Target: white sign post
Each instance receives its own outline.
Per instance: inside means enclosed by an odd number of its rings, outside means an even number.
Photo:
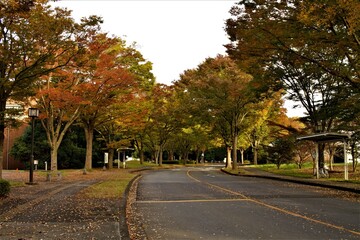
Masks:
[[[106,169],[106,165],[108,162],[108,154],[106,151],[104,154],[104,164],[103,169],[105,170]]]
[[[35,170],[37,170],[38,162],[38,160],[34,160]]]

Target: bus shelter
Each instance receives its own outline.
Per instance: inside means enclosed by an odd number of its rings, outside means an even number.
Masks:
[[[315,143],[316,147],[316,155],[315,159],[316,173],[316,178],[319,179],[319,145],[320,143],[339,142],[343,142],[344,150],[344,179],[348,181],[348,162],[347,151],[348,141],[350,140],[350,136],[348,134],[334,133],[329,132],[327,133],[318,133],[300,137],[297,138],[297,140],[305,140],[312,141]]]
[[[117,148],[116,150],[118,153],[118,168],[120,168],[120,153],[123,153],[123,158],[122,160],[123,164],[123,168],[126,168],[126,151],[130,150],[133,151],[134,149],[135,148],[125,147],[119,147],[121,148]]]

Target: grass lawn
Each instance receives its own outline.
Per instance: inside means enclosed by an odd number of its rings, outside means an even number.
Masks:
[[[129,183],[136,175],[129,172],[125,170],[121,170],[115,169],[117,170],[108,171],[109,173],[106,178],[105,178],[100,182],[96,184],[92,185],[84,190],[81,194],[82,195],[89,198],[120,198],[125,191],[126,188]]]
[[[250,167],[255,167],[262,170],[281,175],[297,177],[304,178],[313,178],[313,168],[312,163],[305,163],[300,170],[296,164],[285,164],[281,165],[280,169],[277,169],[276,165],[274,164],[253,165]],[[333,164],[333,170],[329,172],[329,176],[328,180],[333,181],[344,181],[344,164]],[[349,178],[348,182],[359,183],[360,185],[360,171],[358,168],[354,173],[352,170],[352,166],[348,165],[348,170]]]

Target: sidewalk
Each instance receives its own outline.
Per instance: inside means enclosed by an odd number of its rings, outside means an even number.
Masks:
[[[96,197],[86,196],[84,193],[89,187],[112,178],[117,172],[94,170],[85,176],[80,169],[72,172],[67,172],[65,177],[61,179],[54,179],[50,182],[46,181],[44,177],[40,176],[38,171],[35,174],[35,180],[37,184],[31,185],[25,185],[12,188],[9,196],[5,198],[0,198],[0,240],[13,240],[17,239],[30,240],[55,240],[90,239],[94,240],[99,239],[129,239],[125,215],[125,201],[124,197]],[[17,172],[14,171],[4,174],[8,180],[27,180],[28,172],[22,171]]]
[[[355,193],[360,194],[360,184],[342,181],[331,181],[325,178],[320,179],[310,178],[303,178],[286,176],[275,174],[261,170],[256,168],[246,167],[240,167],[243,171],[237,175],[241,176],[250,177],[255,177],[272,179],[276,180],[292,182],[296,183],[322,187],[351,192]]]

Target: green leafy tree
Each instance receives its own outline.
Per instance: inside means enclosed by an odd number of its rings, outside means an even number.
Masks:
[[[278,169],[279,169],[282,164],[289,163],[293,161],[296,154],[294,148],[295,150],[295,138],[289,137],[282,137],[284,138],[279,138],[274,141],[271,146],[268,147],[269,157],[269,161],[275,163]]]
[[[146,127],[146,133],[148,137],[147,146],[148,144],[149,149],[152,149],[156,164],[162,165],[163,155],[165,148],[166,144],[172,136],[175,133],[181,129],[182,125],[181,115],[180,108],[180,102],[176,96],[175,91],[173,87],[161,84],[156,84],[153,90],[151,99],[152,101],[152,107],[150,111],[149,120]]]
[[[199,65],[197,69],[185,71],[177,85],[185,90],[182,90],[187,93],[186,102],[186,106],[192,110],[192,117],[198,117],[215,128],[223,138],[225,143],[232,148],[233,169],[235,169],[237,164],[237,144],[242,122],[250,110],[249,107],[251,103],[256,101],[255,96],[250,88],[251,76],[241,71],[238,67],[230,58],[219,55],[217,58],[209,58]]]
[[[59,167],[63,169],[70,168],[80,168],[84,165],[82,160],[85,155],[85,137],[83,131],[79,126],[74,125],[73,124],[65,135],[61,145],[58,152],[59,157],[58,162]],[[34,143],[36,147],[34,149],[34,156],[37,161],[38,159],[38,168],[44,169],[45,165],[45,162],[50,163],[50,151],[46,136],[46,133],[40,122],[41,121],[36,121],[34,132]],[[28,165],[28,159],[30,154],[31,134],[31,127],[28,127],[22,136],[16,139],[15,143],[11,150],[10,154],[16,159],[21,161]],[[96,145],[96,149],[100,148]]]
[[[247,122],[245,130],[247,134],[248,140],[252,148],[254,159],[253,157],[253,162],[256,166],[258,163],[258,153],[261,149],[263,145],[266,145],[275,137],[274,134],[270,134],[271,129],[271,125],[268,123],[272,120],[274,120],[281,115],[281,107],[282,103],[281,96],[282,96],[281,91],[272,94],[272,98],[264,99],[262,101],[252,105],[252,109],[247,118]]]

